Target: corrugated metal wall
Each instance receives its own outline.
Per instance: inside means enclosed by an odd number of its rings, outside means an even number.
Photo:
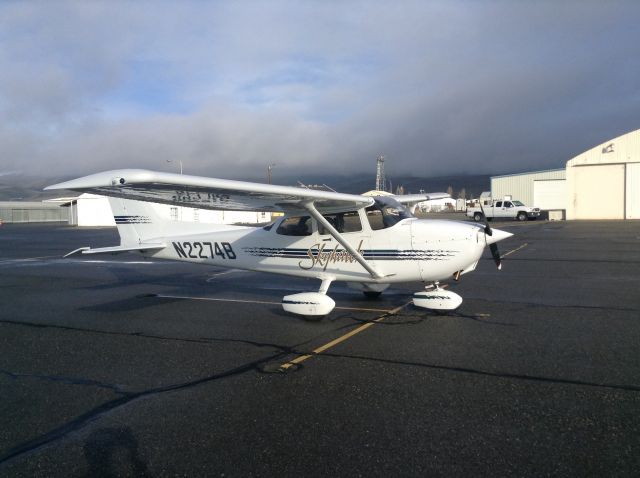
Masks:
[[[566,180],[563,179],[557,180],[544,179],[546,180],[534,180],[534,195],[533,204],[534,206],[546,211],[557,210],[566,210],[567,206],[567,197]]]
[[[533,204],[534,194],[534,180],[557,180],[566,178],[566,169],[551,170],[527,173],[501,176],[497,176],[491,177],[491,192],[494,199],[510,195],[512,199],[519,200],[529,206],[537,206]]]
[[[42,222],[68,222],[68,218],[69,210],[56,205],[48,205],[40,203],[1,202],[0,205],[0,219],[4,223],[19,223]]]

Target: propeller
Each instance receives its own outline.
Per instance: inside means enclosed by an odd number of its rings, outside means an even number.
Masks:
[[[498,244],[494,242],[489,245],[490,251],[498,270],[501,270],[501,259],[499,251],[497,245]],[[489,224],[482,205],[482,201],[480,201],[480,207],[482,214],[483,221],[485,225],[484,230],[485,234],[489,236],[493,236],[493,232]]]

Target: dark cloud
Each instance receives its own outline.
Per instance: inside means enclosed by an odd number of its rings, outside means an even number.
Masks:
[[[275,162],[281,168],[315,173],[373,171],[376,155],[384,153],[395,172],[425,175],[500,173],[561,167],[569,158],[607,139],[638,128],[640,60],[635,50],[640,41],[636,22],[640,9],[636,2],[397,2],[216,2],[58,2],[2,3],[0,9],[0,170],[35,173],[82,174],[115,167],[176,168],[166,160],[182,160],[187,172],[236,178]]]

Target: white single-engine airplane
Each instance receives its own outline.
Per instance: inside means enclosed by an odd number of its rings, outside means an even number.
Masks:
[[[326,294],[332,281],[345,281],[369,297],[376,297],[392,283],[423,281],[428,284],[424,290],[414,294],[413,301],[416,306],[439,311],[454,310],[462,303],[462,297],[439,286],[439,281],[450,277],[458,280],[461,275],[474,270],[483,252],[485,245],[489,245],[496,264],[500,269],[500,258],[496,244],[512,234],[484,225],[453,221],[416,219],[404,205],[449,196],[443,193],[397,196],[364,196],[292,187],[191,176],[134,169],[103,172],[47,187],[47,190],[62,189],[108,196],[121,240],[120,246],[90,249],[86,246],[67,255],[137,251],[150,257],[214,265],[231,268],[315,278],[321,281],[318,292],[307,292],[284,296],[281,304],[287,312],[308,316],[324,316],[333,310],[335,302]],[[217,210],[284,212],[284,216],[264,227],[249,227],[179,222],[158,217],[153,207],[145,202],[152,202]]]

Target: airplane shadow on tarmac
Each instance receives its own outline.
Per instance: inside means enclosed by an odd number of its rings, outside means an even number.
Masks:
[[[89,466],[86,476],[91,477],[109,478],[126,475],[131,476],[147,477],[151,476],[145,463],[139,453],[138,442],[130,428],[126,427],[104,427],[96,430],[89,435],[83,447],[85,457]]]

